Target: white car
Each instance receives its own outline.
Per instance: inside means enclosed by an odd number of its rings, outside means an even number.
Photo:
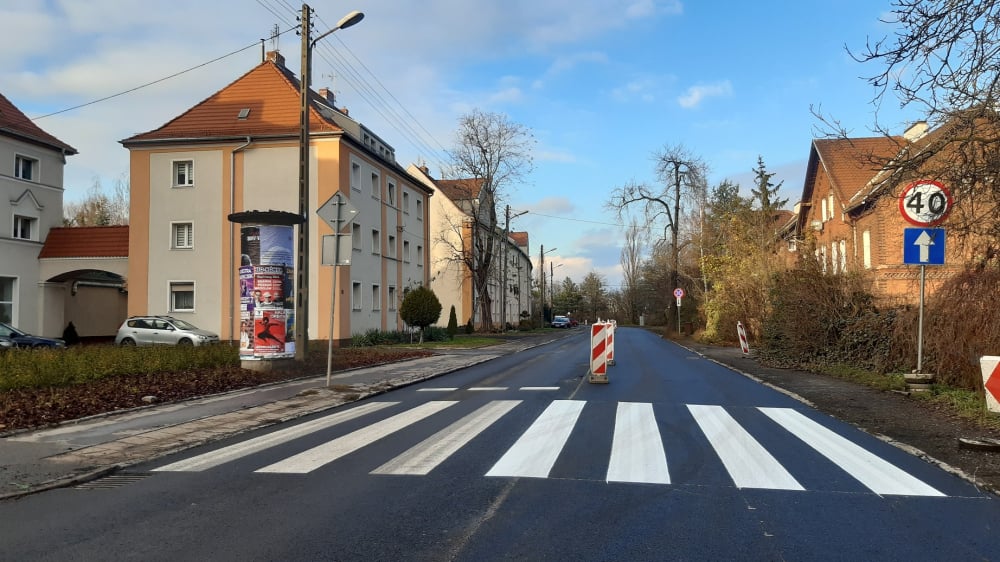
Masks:
[[[219,343],[220,339],[218,335],[210,331],[202,330],[183,320],[168,316],[140,316],[128,318],[119,328],[115,341],[116,345],[134,346],[163,345],[205,345]]]

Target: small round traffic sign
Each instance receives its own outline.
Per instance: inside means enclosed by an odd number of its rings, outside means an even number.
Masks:
[[[677,288],[673,291],[673,295],[678,298],[680,298],[684,297],[685,293],[683,289],[681,288]]]
[[[952,198],[950,192],[939,182],[928,180],[920,180],[912,183],[904,189],[899,200],[899,208],[904,220],[916,226],[933,226],[942,222],[946,217],[952,205]]]

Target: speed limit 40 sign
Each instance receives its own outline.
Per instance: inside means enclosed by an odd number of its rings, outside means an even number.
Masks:
[[[912,183],[904,189],[899,200],[899,208],[904,220],[916,226],[933,226],[941,223],[946,217],[952,205],[952,198],[950,192],[939,182],[927,180],[921,180]]]

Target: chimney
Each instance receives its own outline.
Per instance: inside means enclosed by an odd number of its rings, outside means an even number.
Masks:
[[[348,108],[346,106],[338,109],[343,115],[348,116],[349,116]]]
[[[283,56],[277,51],[268,51],[266,54],[266,60],[273,63],[280,68],[285,69],[285,60]]]
[[[327,88],[322,88],[318,90],[319,96],[329,103],[330,107],[335,107],[335,93],[331,90]]]
[[[426,164],[422,164],[418,166],[418,168],[423,174],[429,178],[431,177],[429,173],[429,169]]]
[[[913,142],[924,136],[928,129],[928,123],[925,121],[917,121],[905,131],[903,135],[906,140]]]

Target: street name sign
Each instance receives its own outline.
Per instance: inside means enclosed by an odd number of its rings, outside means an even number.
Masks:
[[[905,228],[904,233],[903,252],[904,264],[911,265],[943,265],[945,261],[945,228]]]

